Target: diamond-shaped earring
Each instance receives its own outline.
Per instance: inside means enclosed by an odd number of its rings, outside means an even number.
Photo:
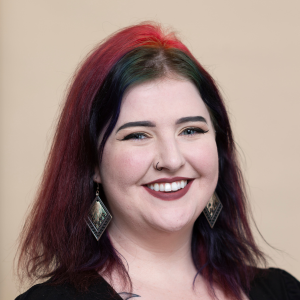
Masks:
[[[109,212],[102,201],[99,196],[99,185],[98,183],[96,194],[96,196],[93,202],[90,207],[86,222],[89,228],[95,237],[98,242],[100,238],[103,233],[107,227],[112,218],[111,214]]]
[[[211,228],[213,228],[216,221],[223,207],[222,203],[221,202],[216,193],[214,193],[210,200],[208,202],[206,206],[203,211],[204,214]]]

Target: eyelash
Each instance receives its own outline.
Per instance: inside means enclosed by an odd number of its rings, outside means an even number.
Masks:
[[[189,127],[185,129],[179,134],[182,135],[187,135],[189,136],[197,134],[203,134],[208,132],[208,130],[204,130],[198,127]],[[186,132],[189,131],[194,131],[194,133],[188,134],[184,134],[182,133]]]
[[[208,130],[204,130],[200,128],[196,127],[191,127],[184,129],[180,134],[180,135],[184,135],[191,136],[197,134],[203,134],[208,132]],[[129,140],[142,140],[148,137],[145,133],[141,132],[135,132],[137,133],[132,133],[126,136],[122,139],[122,141]],[[186,131],[194,131],[194,133],[187,134],[183,134],[184,132],[188,132]],[[143,138],[140,138],[141,137]]]
[[[126,136],[122,139],[122,141],[127,140],[133,139],[134,140],[141,140],[147,137],[147,136],[145,133],[141,132],[135,132],[137,133],[132,133]],[[143,138],[138,138],[138,136],[143,136]]]

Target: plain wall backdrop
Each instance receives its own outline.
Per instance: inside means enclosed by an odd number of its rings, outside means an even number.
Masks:
[[[254,226],[255,235],[262,248],[273,260],[270,265],[286,269],[300,280],[300,204],[299,189],[300,151],[299,126],[300,96],[299,86],[300,70],[300,1],[272,1],[253,0],[249,1],[159,0],[53,0],[49,1],[31,0],[0,0],[1,59],[0,114],[0,160],[0,299],[12,299],[23,290],[18,290],[18,282],[13,275],[13,259],[17,246],[17,238],[29,206],[34,197],[49,149],[60,106],[63,100],[66,87],[77,65],[93,47],[105,37],[120,28],[147,20],[157,21],[178,31],[180,36],[196,57],[218,82],[227,105],[241,157],[243,169],[247,183],[250,201],[258,228],[268,243],[282,251],[277,251],[268,246],[260,237]]]

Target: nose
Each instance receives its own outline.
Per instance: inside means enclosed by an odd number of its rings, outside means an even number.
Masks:
[[[162,141],[159,142],[157,146],[158,150],[158,155],[154,162],[153,162],[155,170],[163,170],[168,171],[173,173],[180,169],[185,163],[185,159],[183,154],[178,143],[175,138],[171,138],[173,139],[166,139]]]

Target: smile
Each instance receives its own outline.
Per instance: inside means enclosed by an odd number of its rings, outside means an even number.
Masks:
[[[163,178],[153,182],[151,182],[143,186],[146,190],[147,192],[153,196],[162,200],[168,201],[180,199],[182,197],[187,193],[192,184],[194,180],[195,179],[183,178],[177,178],[179,177],[171,179]]]
[[[171,192],[179,190],[184,188],[187,184],[187,180],[180,180],[182,181],[177,181],[170,183],[159,183],[149,184],[147,185],[151,190],[165,192]]]

